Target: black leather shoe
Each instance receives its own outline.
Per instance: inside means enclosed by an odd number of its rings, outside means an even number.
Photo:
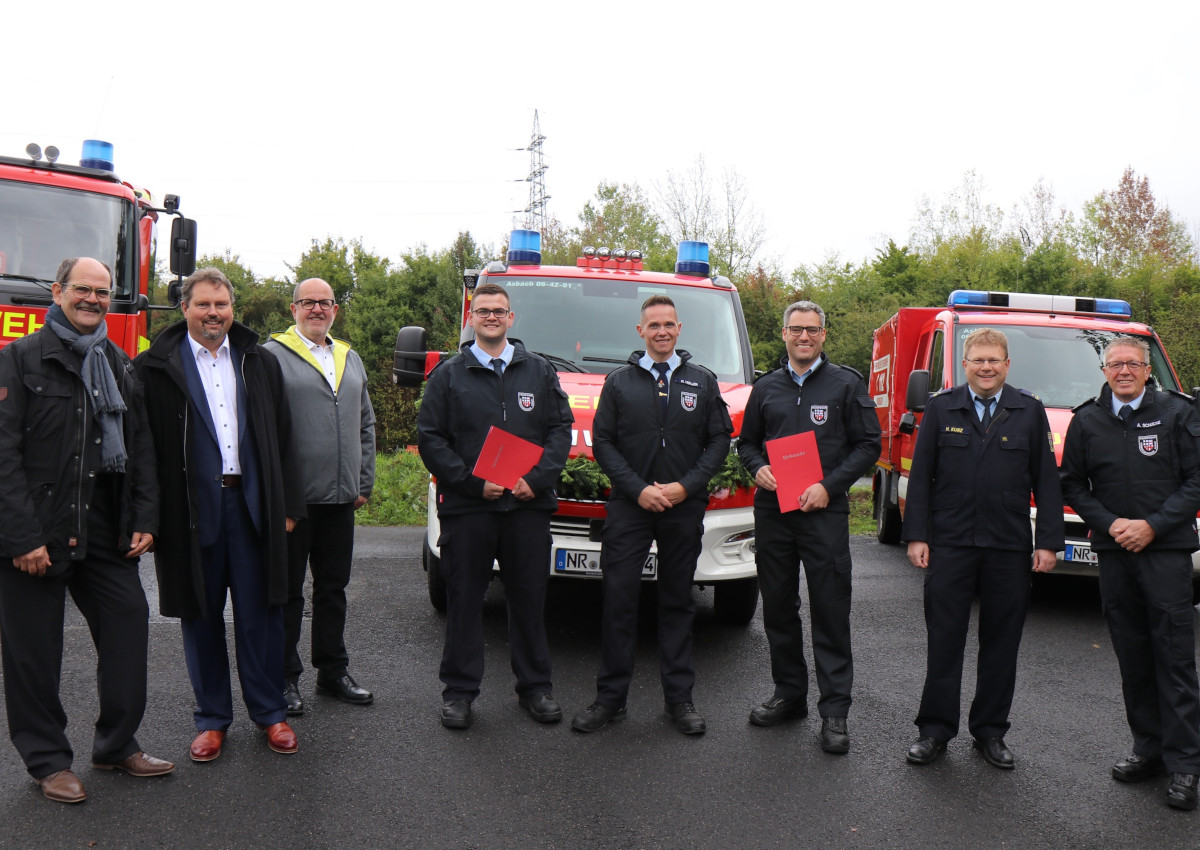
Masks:
[[[521,708],[527,710],[534,719],[541,723],[556,723],[562,720],[562,709],[549,693],[539,692],[527,697],[519,697],[519,704]]]
[[[344,674],[336,679],[326,679],[318,678],[316,688],[318,692],[334,696],[344,702],[360,705],[370,704],[373,700],[373,693],[359,686],[349,674]]]
[[[466,700],[452,700],[444,703],[441,712],[441,722],[444,727],[455,729],[464,729],[469,728],[472,722],[472,716],[471,703]]]
[[[912,764],[925,765],[931,764],[939,758],[946,749],[946,742],[926,736],[922,736],[909,747],[907,754],[907,761]]]
[[[1007,747],[1003,739],[999,737],[990,737],[983,739],[975,739],[975,747],[980,750],[987,762],[996,768],[1010,770],[1014,768],[1015,764],[1012,752]]]
[[[686,735],[700,735],[706,731],[706,724],[703,718],[697,711],[693,703],[689,702],[671,704],[667,702],[666,711],[671,717],[674,724],[679,731]]]
[[[294,682],[287,682],[285,685],[284,695],[286,704],[286,714],[289,716],[297,716],[304,714],[304,704],[298,688],[298,684]]]
[[[1167,795],[1167,803],[1170,807],[1183,810],[1194,810],[1197,806],[1197,789],[1198,775],[1172,773]]]
[[[755,725],[766,727],[770,727],[789,719],[798,719],[806,717],[808,712],[806,698],[794,700],[784,699],[777,696],[773,696],[750,713],[750,722]]]
[[[588,733],[596,731],[613,721],[626,717],[626,707],[614,708],[597,703],[593,703],[585,709],[576,714],[572,721],[572,728],[577,731]]]
[[[844,754],[848,752],[850,744],[847,728],[847,719],[843,717],[829,717],[823,719],[820,737],[820,746],[824,752],[832,754]]]
[[[1115,764],[1112,769],[1112,777],[1120,782],[1134,783],[1165,774],[1166,770],[1161,757],[1147,757],[1136,754],[1131,755]]]

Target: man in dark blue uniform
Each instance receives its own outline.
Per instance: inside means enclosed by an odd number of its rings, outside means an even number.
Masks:
[[[422,460],[437,480],[437,509],[441,527],[441,564],[447,587],[446,641],[439,675],[444,685],[441,721],[446,728],[465,729],[472,723],[472,703],[478,695],[484,669],[482,602],[497,560],[506,595],[511,657],[519,703],[538,723],[560,722],[563,713],[552,695],[551,664],[543,614],[551,551],[550,517],[557,507],[556,487],[568,454],[573,417],[554,368],[545,359],[506,337],[514,319],[507,292],[497,284],[483,283],[473,292],[469,320],[476,339],[431,373],[418,416],[418,443]],[[491,425],[543,447],[541,460],[510,490],[472,474]]]
[[[764,727],[807,715],[808,671],[803,652],[803,626],[800,616],[799,574],[802,561],[809,594],[813,653],[820,693],[818,708],[823,719],[820,740],[823,751],[839,755],[849,751],[847,724],[853,674],[850,627],[851,571],[848,525],[848,489],[873,466],[880,454],[880,427],[875,408],[861,375],[851,368],[831,363],[823,352],[826,333],[824,311],[812,301],[798,301],[785,308],[782,335],[788,355],[781,367],[756,380],[747,407],[738,448],[743,465],[755,476],[756,561],[775,688],[774,695],[751,712],[750,723]],[[782,513],[777,494],[777,481],[766,454],[765,441],[807,431],[814,433],[824,478],[801,493],[799,509]]]
[[[1200,773],[1200,699],[1196,668],[1191,553],[1197,549],[1196,516],[1200,506],[1200,421],[1190,397],[1146,386],[1150,374],[1149,349],[1145,339],[1119,336],[1106,346],[1102,363],[1107,382],[1099,397],[1077,407],[1063,447],[1063,492],[1067,501],[1088,525],[1099,562],[1101,596],[1120,670],[1128,722],[1134,737],[1133,753],[1111,769],[1115,780],[1134,783],[1168,772],[1172,774],[1166,799],[1169,806],[1189,811],[1197,806],[1197,777]]]
[[[1062,501],[1049,424],[1042,403],[1032,394],[1005,384],[1009,368],[1007,337],[995,330],[982,327],[965,337],[963,363],[968,383],[940,393],[928,403],[920,428],[908,484],[903,532],[910,561],[925,572],[924,605],[928,639],[927,674],[916,724],[921,735],[906,754],[910,764],[929,764],[938,758],[958,731],[963,658],[973,596],[977,587],[980,599],[978,675],[968,723],[976,745],[990,764],[1001,769],[1014,768],[1013,755],[1004,742],[1015,685],[1017,656],[1031,588],[1030,551],[1035,572],[1052,571],[1064,539]],[[1032,492],[1038,508],[1035,536],[1029,527],[1029,501]]]
[[[667,711],[678,730],[691,736],[705,733],[706,723],[693,704],[692,626],[695,608],[691,585],[702,544],[703,519],[708,500],[708,484],[728,456],[732,424],[714,373],[690,362],[690,354],[675,348],[682,327],[672,300],[663,294],[645,300],[637,329],[647,345],[606,378],[593,427],[595,458],[614,484],[607,506],[601,562],[604,596],[601,667],[598,675],[596,700],[572,719],[574,730],[591,733],[624,714],[636,654],[636,624],[642,572],[653,540],[657,542],[657,583],[660,674]]]

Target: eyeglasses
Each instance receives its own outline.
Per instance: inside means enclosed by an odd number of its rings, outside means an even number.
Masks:
[[[989,366],[994,367],[1001,365],[1007,362],[1006,359],[986,358],[965,358],[965,361],[979,367]]]
[[[311,311],[314,307],[319,306],[324,310],[329,310],[337,303],[332,299],[322,299],[318,300],[310,299],[300,299],[292,303],[304,309]]]
[[[486,319],[489,315],[498,318],[504,318],[511,312],[505,308],[495,308],[491,309],[483,308],[479,308],[472,311],[475,316],[480,319]]]
[[[824,329],[822,326],[789,326],[784,329],[791,336],[798,337],[805,333],[812,337],[819,335]]]
[[[99,301],[108,301],[111,296],[112,290],[107,288],[95,288],[80,284],[64,284],[65,288],[68,288],[77,299],[82,300],[86,299],[94,293]]]
[[[1140,361],[1111,361],[1103,365],[1103,368],[1110,371],[1119,372],[1126,368],[1132,371],[1137,371],[1150,365],[1149,363]]]

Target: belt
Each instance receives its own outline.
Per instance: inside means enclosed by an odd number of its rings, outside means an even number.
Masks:
[[[242,483],[242,475],[224,474],[221,477],[221,486],[226,488],[241,487]]]

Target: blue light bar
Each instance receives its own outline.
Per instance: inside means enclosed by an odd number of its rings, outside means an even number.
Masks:
[[[80,166],[114,172],[113,155],[113,147],[111,143],[99,140],[84,140]]]
[[[678,246],[677,259],[675,270],[676,274],[702,277],[706,277],[710,274],[709,253],[709,246],[707,242],[691,241],[681,241]]]
[[[987,306],[989,302],[989,293],[986,291],[954,290],[950,295],[946,306]]]
[[[1116,299],[1111,299],[1097,298],[1095,301],[1095,312],[1126,317],[1131,317],[1131,306],[1127,301]]]
[[[541,253],[540,246],[541,236],[540,231],[520,229],[514,229],[510,235],[510,242],[507,254],[507,262],[511,264],[534,265],[541,265]]]

